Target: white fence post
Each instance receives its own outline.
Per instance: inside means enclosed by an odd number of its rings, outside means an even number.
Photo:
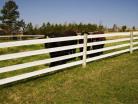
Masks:
[[[133,51],[133,32],[130,32],[130,52],[132,55]]]
[[[83,64],[82,65],[84,69],[86,67],[86,63],[87,53],[87,33],[84,33],[84,37],[83,42],[84,46],[83,44]]]

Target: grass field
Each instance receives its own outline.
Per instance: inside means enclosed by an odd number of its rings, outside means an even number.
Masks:
[[[6,85],[0,86],[0,104],[138,104],[138,51],[136,51],[132,54],[126,53],[121,55],[96,61],[94,62],[88,63],[86,68],[82,68],[81,65],[60,71],[53,74],[45,75],[41,75],[40,77],[36,77],[24,80],[10,84]],[[0,67],[1,67],[23,63],[49,58],[49,54],[44,54],[42,55],[32,56],[24,58],[15,59],[3,61],[0,61]],[[29,46],[23,46],[16,48],[8,48],[0,49],[0,55],[11,53],[26,51],[41,49],[45,47],[42,45],[31,45]],[[28,72],[42,69],[48,67],[48,65],[41,65],[39,66],[33,67],[7,73],[0,74],[0,79]],[[128,42],[119,42],[121,43],[107,44],[104,46],[106,47],[126,43]],[[119,48],[114,50],[104,52],[107,53],[114,51],[120,50]]]
[[[119,56],[114,57],[101,60],[93,62],[88,64],[86,68],[84,69],[80,66],[75,67],[67,69],[63,71],[61,71],[52,75],[45,76],[45,75],[41,77],[32,79],[25,81],[19,82],[11,85],[1,86],[0,87],[0,103],[3,104],[138,104],[138,51],[135,51],[134,53],[130,55],[129,53],[123,54]]]

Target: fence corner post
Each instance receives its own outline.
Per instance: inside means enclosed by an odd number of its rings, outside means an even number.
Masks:
[[[85,33],[84,33],[83,46],[83,62],[82,65],[84,69],[86,66],[87,53],[87,35],[89,34]]]
[[[130,34],[130,54],[134,53],[133,52],[133,31],[131,31]]]

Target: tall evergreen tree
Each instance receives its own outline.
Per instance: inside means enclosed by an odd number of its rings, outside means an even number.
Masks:
[[[11,0],[9,0],[5,2],[5,4],[1,10],[1,17],[0,15],[1,27],[4,31],[5,30],[6,33],[8,34],[12,34],[16,32],[18,32],[16,31],[20,29],[19,25],[20,23],[21,22],[17,19],[19,19],[19,13],[17,3],[16,5],[15,1]]]

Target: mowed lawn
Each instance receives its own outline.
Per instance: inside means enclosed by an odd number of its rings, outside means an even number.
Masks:
[[[78,66],[70,68],[57,72],[53,74],[45,75],[25,81],[18,82],[14,84],[10,84],[5,86],[0,86],[0,104],[138,104],[138,51],[136,51],[132,54],[126,53],[121,55],[110,58],[108,58],[89,63],[86,68],[82,68],[81,66]]]

